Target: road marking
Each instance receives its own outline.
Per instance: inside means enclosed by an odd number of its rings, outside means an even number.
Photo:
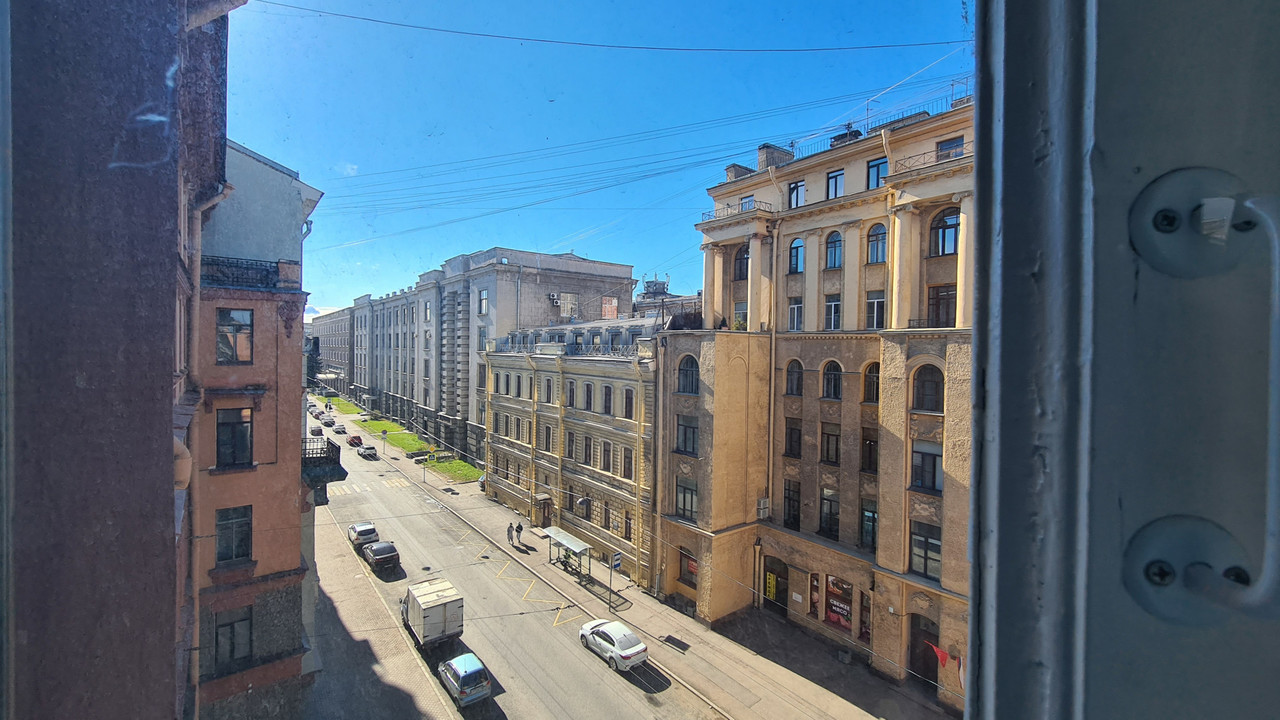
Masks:
[[[585,616],[582,612],[579,612],[572,617],[562,620],[561,617],[563,613],[566,609],[572,609],[576,610],[580,609],[576,606],[566,607],[563,603],[556,614],[556,618],[553,622],[553,627],[556,627],[562,624],[568,623]]]

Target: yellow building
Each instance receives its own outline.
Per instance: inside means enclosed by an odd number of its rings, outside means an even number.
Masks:
[[[698,617],[710,623],[753,604],[861,652],[883,676],[935,683],[939,702],[960,709],[964,700],[956,661],[967,656],[971,329],[972,323],[973,112],[969,97],[860,132],[854,129],[830,139],[829,146],[801,157],[773,145],[760,146],[757,170],[731,164],[726,181],[708,190],[716,205],[696,227],[704,234],[703,329],[661,333],[658,380],[656,590],[693,605]]]

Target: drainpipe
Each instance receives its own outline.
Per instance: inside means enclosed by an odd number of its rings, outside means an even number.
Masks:
[[[770,516],[772,516],[773,480],[774,473],[773,442],[775,427],[775,399],[777,366],[776,347],[777,328],[776,297],[776,288],[778,281],[776,273],[777,257],[781,233],[782,219],[777,219],[772,230],[773,239],[770,257],[771,263],[770,318],[769,361],[770,361],[769,402],[768,435],[769,439],[769,461],[766,467],[766,496],[770,501]]]
[[[640,368],[639,351],[637,346],[635,356],[631,362],[637,388],[636,401],[633,408],[638,429],[633,450],[633,480],[636,489],[635,496],[636,521],[637,527],[632,540],[635,556],[637,581],[648,580],[651,585],[652,550],[650,554],[649,562],[644,565],[645,572],[642,576],[641,563],[642,542],[637,542],[636,538],[643,538],[646,529],[645,516],[640,504],[642,475],[638,472],[640,461],[644,456],[643,449],[643,428],[648,415],[644,412],[643,393],[643,374]],[[625,405],[625,388],[623,401]]]
[[[531,371],[529,392],[530,418],[529,458],[530,462],[530,485],[529,500],[530,504],[529,517],[532,525],[537,524],[534,517],[537,481],[537,470],[536,457],[538,440],[540,436],[538,432],[540,428],[537,422],[538,417],[536,396],[537,392],[537,368],[532,358],[532,354],[525,354],[526,362]],[[520,293],[517,289],[517,298]]]
[[[651,558],[654,551],[660,553],[656,564],[657,569],[656,576],[651,579],[651,587],[654,594],[659,597],[665,597],[665,571],[667,552],[662,539],[663,523],[661,519],[661,510],[664,506],[666,455],[665,433],[666,423],[663,399],[665,391],[666,349],[666,337],[659,331],[655,336],[657,359],[655,370],[654,454],[653,495],[651,513],[655,530],[654,540],[651,544]]]
[[[198,370],[200,364],[194,360],[199,357],[199,341],[202,334],[198,327],[199,311],[200,281],[202,270],[202,214],[227,198],[234,190],[234,186],[224,181],[219,187],[219,192],[209,199],[190,210],[188,220],[188,231],[192,244],[192,258],[191,262],[193,291],[192,300],[188,309],[189,314],[187,331],[188,335],[187,345],[189,356],[192,360],[188,364],[188,377],[194,386],[201,386]]]

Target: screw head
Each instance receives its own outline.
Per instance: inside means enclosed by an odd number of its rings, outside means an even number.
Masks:
[[[1223,570],[1223,577],[1230,581],[1234,582],[1241,585],[1248,586],[1251,581],[1250,575],[1245,569],[1238,566],[1233,566]]]
[[[1154,228],[1161,233],[1173,233],[1181,226],[1181,219],[1178,211],[1166,208],[1157,211],[1153,217],[1152,223]]]
[[[1169,562],[1157,559],[1151,561],[1145,566],[1144,573],[1145,578],[1152,584],[1160,586],[1167,586],[1171,584],[1176,577],[1176,573],[1173,567]]]

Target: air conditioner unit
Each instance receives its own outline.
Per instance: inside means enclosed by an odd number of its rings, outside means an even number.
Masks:
[[[757,519],[763,520],[770,516],[770,498],[765,497],[757,500]]]
[[[561,305],[561,302],[558,300],[553,300],[552,303],[553,306],[557,306],[557,307]]]
[[[557,300],[558,298],[558,294],[556,293],[549,293],[547,297],[551,300]]]

